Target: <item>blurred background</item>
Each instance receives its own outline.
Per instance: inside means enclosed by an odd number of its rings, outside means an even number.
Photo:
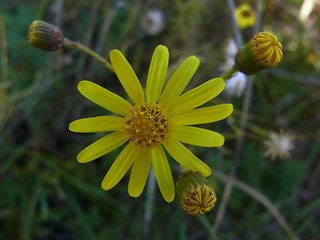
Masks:
[[[106,192],[100,188],[102,179],[118,154],[119,149],[88,164],[78,164],[76,157],[79,151],[105,134],[79,134],[68,131],[69,123],[79,118],[103,115],[109,115],[107,111],[84,98],[75,87],[80,80],[87,79],[123,96],[124,91],[114,73],[86,54],[72,49],[62,49],[56,52],[46,52],[29,46],[27,38],[29,26],[33,20],[40,19],[59,26],[67,38],[81,42],[106,58],[111,50],[116,48],[122,51],[133,67],[144,87],[153,50],[160,44],[166,45],[170,52],[168,78],[186,57],[194,55],[200,58],[201,64],[188,89],[223,74],[233,63],[235,46],[230,44],[235,38],[235,28],[232,22],[232,1],[206,0],[164,0],[160,1],[132,0],[125,1],[81,0],[0,0],[0,211],[0,239],[44,240],[95,239],[313,239],[320,239],[320,97],[320,2],[311,0],[235,1],[236,7],[245,2],[252,7],[256,15],[255,26],[240,29],[244,43],[258,31],[269,31],[276,35],[283,46],[283,58],[278,67],[260,73],[239,82],[213,100],[214,104],[229,102],[234,104],[234,112],[228,119],[208,126],[224,135],[226,139],[224,147],[208,149],[189,146],[191,150],[213,169],[213,180],[218,200],[212,211],[203,216],[191,217],[182,211],[177,200],[169,204],[164,201],[157,186],[146,187],[140,198],[130,198],[127,192],[128,175],[113,189]],[[176,162],[170,159],[174,180],[178,178],[180,171]],[[227,179],[231,173],[235,180]],[[228,185],[230,194],[225,193]]]

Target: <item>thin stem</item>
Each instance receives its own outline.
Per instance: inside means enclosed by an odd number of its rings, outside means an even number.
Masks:
[[[275,205],[265,196],[261,193],[256,190],[243,182],[238,180],[234,178],[232,178],[232,183],[237,187],[251,196],[261,203],[276,219],[279,224],[287,233],[291,238],[295,240],[299,240],[299,237],[295,235],[292,229],[284,217]],[[215,176],[221,180],[227,182],[229,181],[230,177],[223,173],[217,170],[215,170]]]
[[[230,79],[234,74],[235,72],[236,74],[237,70],[235,66],[233,66],[229,71],[222,76],[223,79],[226,80]]]
[[[232,0],[228,0],[227,2],[229,6],[231,21],[233,28],[235,32],[235,36],[238,47],[239,49],[242,45],[242,34],[237,24],[237,23],[235,15],[235,2]]]
[[[82,43],[75,42],[66,38],[64,40],[64,47],[76,49],[84,52],[96,59],[100,62],[106,67],[109,69],[109,70],[114,71],[112,65],[104,58],[98,54],[87,47],[81,44]]]
[[[256,9],[256,22],[254,28],[254,34],[258,33],[259,31],[260,33],[261,27],[261,22],[262,10],[261,12],[262,6],[262,1],[264,0],[257,0]]]

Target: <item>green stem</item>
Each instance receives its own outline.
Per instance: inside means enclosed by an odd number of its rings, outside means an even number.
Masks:
[[[248,128],[253,132],[256,134],[257,134],[264,137],[268,137],[270,132],[271,131],[269,131],[265,129],[260,127],[253,124],[248,124]]]
[[[84,52],[96,59],[100,62],[106,67],[113,72],[114,72],[114,70],[111,64],[104,58],[98,54],[87,47],[78,42],[75,42],[66,38],[65,38],[63,43],[64,47],[76,49]]]
[[[235,66],[235,64],[229,71],[222,76],[223,79],[226,80],[230,79],[233,75],[235,73],[238,71]]]

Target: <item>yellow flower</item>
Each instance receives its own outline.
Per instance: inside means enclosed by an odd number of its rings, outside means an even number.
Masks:
[[[239,27],[243,29],[254,25],[255,23],[255,13],[253,9],[248,4],[244,3],[235,9],[235,14],[237,23]]]
[[[83,164],[98,158],[110,152],[128,142],[107,173],[102,183],[102,188],[108,190],[114,187],[122,178],[133,164],[128,186],[129,196],[138,197],[143,190],[149,173],[151,163],[152,163],[158,184],[163,197],[167,202],[173,201],[175,194],[175,188],[170,168],[163,147],[180,164],[190,170],[199,172],[205,176],[211,175],[211,169],[204,163],[190,152],[182,143],[208,147],[217,147],[223,145],[224,137],[216,132],[188,125],[203,124],[221,120],[229,116],[234,108],[231,104],[223,104],[209,107],[197,108],[219,94],[224,88],[225,84],[223,78],[215,78],[183,94],[182,93],[186,86],[193,76],[199,65],[199,59],[194,56],[190,56],[182,63],[169,80],[163,90],[168,64],[169,54],[166,47],[159,45],[153,55],[148,75],[145,95],[138,79],[132,68],[120,51],[114,49],[110,54],[110,59],[115,72],[128,95],[134,104],[132,105],[121,97],[89,81],[81,81],[78,85],[78,89],[85,97],[119,116],[103,116],[76,120],[70,124],[69,129],[75,132],[112,132],[87,147],[78,154],[77,160]]]

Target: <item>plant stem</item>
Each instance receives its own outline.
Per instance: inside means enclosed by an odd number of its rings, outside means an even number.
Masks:
[[[241,31],[238,26],[236,19],[235,14],[234,14],[236,6],[234,0],[227,0],[228,5],[230,10],[231,23],[234,31],[235,33],[236,42],[239,49],[242,45],[242,35]]]
[[[66,38],[64,40],[64,47],[76,49],[84,52],[96,59],[100,62],[111,71],[114,72],[114,70],[111,64],[104,58],[98,54],[87,47],[78,42],[75,42]]]
[[[236,74],[237,70],[235,66],[233,66],[229,71],[222,76],[223,79],[226,80],[230,79],[234,74],[235,72]]]
[[[286,220],[274,203],[273,203],[264,195],[245,183],[235,178],[231,178],[234,185],[244,192],[250,195],[251,196],[263,205],[275,218],[284,231],[294,240],[300,240],[300,238],[296,235],[295,234],[291,227]],[[225,182],[228,182],[230,177],[222,172],[215,170],[215,177],[216,177]]]

